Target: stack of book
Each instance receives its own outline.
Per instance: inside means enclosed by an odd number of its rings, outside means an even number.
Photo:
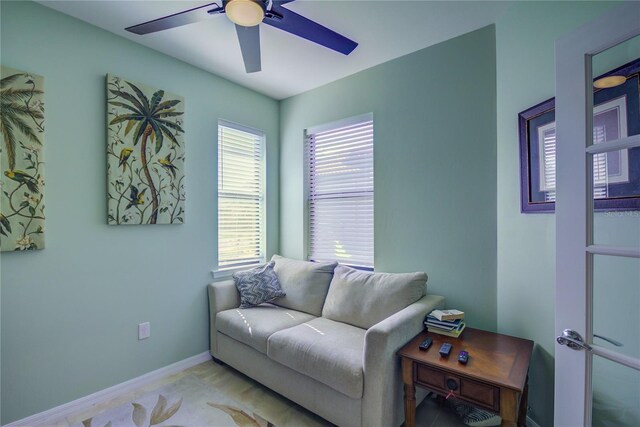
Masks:
[[[428,331],[442,335],[458,338],[465,328],[464,316],[464,312],[457,310],[439,310],[435,309],[425,319],[424,324]]]

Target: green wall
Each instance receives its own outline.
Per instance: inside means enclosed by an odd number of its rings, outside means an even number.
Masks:
[[[428,292],[447,295],[447,306],[465,310],[470,326],[496,330],[496,149],[495,106],[496,98],[494,26],[490,26],[383,64],[281,102],[281,167],[280,172],[281,252],[287,256],[303,258],[305,254],[303,178],[303,131],[309,127],[373,111],[374,120],[375,246],[375,267],[377,271],[397,272],[423,270],[429,274]]]
[[[518,113],[555,95],[555,60],[554,43],[556,39],[601,14],[616,4],[612,2],[518,2],[511,7],[496,24],[497,88],[497,158],[498,276],[497,289],[498,331],[531,339],[537,343],[530,368],[530,416],[542,426],[553,426],[555,318],[555,214],[520,214],[519,158],[517,119]],[[629,291],[637,287],[638,267],[614,268],[612,263],[596,264],[595,272],[597,332],[625,342],[626,350],[638,348],[637,325],[628,338],[620,335],[620,324],[638,325],[637,298]],[[640,244],[640,215],[616,214],[595,214],[596,243],[635,245]],[[640,57],[640,44],[636,41],[599,55],[594,63],[594,74],[596,75]],[[610,316],[610,322],[601,320],[603,310],[610,312],[617,306],[616,313],[625,313],[624,317]],[[614,298],[624,292],[631,307],[623,307],[624,301]],[[627,291],[604,287],[614,283],[628,287]],[[614,394],[624,397],[618,384],[618,391],[608,390],[610,397]]]
[[[37,413],[208,350],[208,310],[205,286],[210,280],[216,257],[216,161],[217,119],[222,118],[263,130],[267,136],[267,253],[274,253],[278,247],[278,191],[279,135],[277,102],[184,63],[37,4],[35,2],[1,2],[1,64],[45,76],[47,133],[46,148],[47,248],[33,253],[2,253],[2,356],[2,424]],[[184,96],[186,100],[186,224],[168,226],[106,226],[106,143],[105,74],[112,73]],[[144,321],[151,321],[151,339],[137,341],[137,324]]]
[[[531,367],[530,414],[542,427],[553,425],[553,383],[555,255],[555,217],[551,214],[523,215],[519,209],[517,113],[554,95],[554,39],[607,10],[613,3],[516,2],[496,24],[380,65],[280,103],[134,43],[31,2],[1,2],[0,60],[3,65],[45,75],[47,120],[47,249],[28,254],[1,254],[1,390],[3,424],[39,412],[208,350],[208,329],[205,287],[216,259],[216,122],[223,117],[267,132],[268,251],[300,258],[304,257],[303,132],[305,128],[373,111],[375,124],[375,264],[378,271],[426,270],[429,274],[429,291],[447,296],[447,305],[465,310],[470,325],[533,339],[537,343]],[[106,226],[105,75],[109,71],[186,97],[187,215],[185,225],[110,227]],[[595,217],[599,235],[618,243],[638,243],[640,216],[599,216]],[[623,47],[602,58],[596,66],[601,72],[639,55],[635,47]],[[152,321],[152,338],[138,343],[136,325],[144,321]],[[615,329],[603,324],[604,335],[613,336]],[[609,278],[615,269],[609,268],[597,276]],[[629,278],[639,270],[628,267]]]

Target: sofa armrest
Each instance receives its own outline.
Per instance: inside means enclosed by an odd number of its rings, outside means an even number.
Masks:
[[[365,334],[364,355],[364,389],[362,411],[362,426],[399,426],[404,418],[403,409],[403,391],[399,358],[395,355],[399,349],[424,329],[423,322],[425,315],[434,309],[444,307],[444,297],[435,295],[426,295],[418,301],[371,327]]]
[[[235,284],[234,280],[223,280],[225,281],[215,282],[208,285],[209,306],[210,324],[210,352],[212,356],[217,357],[217,342],[216,335],[217,331],[216,324],[216,316],[219,312],[230,309],[239,307],[240,303],[240,296]]]

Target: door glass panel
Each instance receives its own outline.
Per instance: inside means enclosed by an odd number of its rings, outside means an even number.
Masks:
[[[640,371],[635,370],[595,355],[593,361],[592,392],[592,426],[597,427],[635,427],[640,426]]]
[[[640,36],[636,36],[629,39],[592,57],[592,71],[594,77],[599,76],[607,72],[630,62],[640,57]]]
[[[595,214],[594,219],[594,244],[620,246],[636,248],[640,247],[640,212],[637,208],[640,195],[640,147],[597,154],[588,157],[593,164],[593,194]],[[594,81],[594,118],[593,143],[598,144],[640,134],[640,36],[636,36],[591,58]],[[635,208],[630,202],[635,198]]]
[[[640,248],[640,211],[606,211],[604,212],[596,212],[594,215],[594,244],[618,246],[630,248]]]
[[[640,259],[634,258],[594,255],[593,284],[593,330],[594,336],[591,341],[595,344],[631,357],[640,358],[640,294]],[[614,341],[621,345],[616,345]]]
[[[624,209],[624,202],[632,197],[640,197],[640,148],[635,148],[631,150],[621,150],[605,153],[601,153],[590,156],[593,162],[594,179],[593,184],[593,206],[595,210],[594,214],[593,243],[599,245],[619,246],[629,248],[640,248],[640,211],[636,210]],[[598,143],[595,137],[594,142]]]
[[[593,260],[593,335],[589,340],[594,344],[626,356],[640,359],[640,259],[614,256],[594,255]],[[593,164],[593,195],[594,221],[593,244],[640,249],[640,210],[629,201],[640,195],[640,147],[635,148],[588,155],[587,160]],[[640,134],[640,37],[636,37],[592,57],[592,68],[594,79],[593,112],[593,145],[601,144]],[[640,372],[594,354],[592,370],[592,420],[594,426],[640,426]]]

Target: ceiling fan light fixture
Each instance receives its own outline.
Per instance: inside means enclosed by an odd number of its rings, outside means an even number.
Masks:
[[[225,13],[231,21],[238,25],[246,27],[252,27],[261,23],[264,18],[264,10],[261,4],[253,0],[229,0],[225,7]]]
[[[594,87],[600,89],[610,88],[618,86],[626,82],[626,77],[618,75],[614,75],[605,77],[599,79],[594,82]]]

